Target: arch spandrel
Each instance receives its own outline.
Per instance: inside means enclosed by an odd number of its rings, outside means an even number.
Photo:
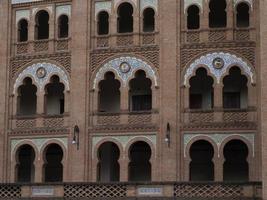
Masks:
[[[254,68],[244,60],[241,58],[229,53],[221,52],[213,52],[215,53],[210,53],[203,56],[202,56],[191,63],[185,70],[183,80],[183,85],[188,87],[190,78],[194,75],[195,71],[200,67],[205,67],[209,72],[212,75],[217,79],[215,80],[218,84],[221,83],[224,76],[228,71],[231,67],[236,66],[240,68],[242,73],[242,74],[246,75],[248,79],[249,79],[251,84],[256,84],[256,77]],[[222,63],[222,65],[218,67],[213,66],[216,59],[219,59]]]
[[[46,84],[49,83],[51,76],[56,75],[60,76],[59,77],[61,82],[65,85],[65,88],[68,92],[70,88],[69,83],[69,78],[66,72],[61,68],[53,64],[45,62],[41,62],[43,63],[37,63],[30,66],[24,69],[17,77],[15,81],[13,90],[13,94],[15,94],[18,87],[23,84],[23,80],[27,77],[31,77],[38,88],[38,90],[43,91]]]
[[[97,85],[100,81],[104,79],[104,77],[105,73],[110,71],[115,72],[118,77],[123,84],[124,88],[126,86],[129,80],[133,77],[135,72],[138,70],[143,70],[146,72],[146,76],[150,78],[153,82],[155,87],[159,86],[158,85],[158,79],[156,73],[152,67],[146,62],[142,60],[135,57],[125,56],[126,57],[122,57],[116,58],[108,62],[101,67],[97,72],[95,76],[93,85],[93,89],[96,89]]]

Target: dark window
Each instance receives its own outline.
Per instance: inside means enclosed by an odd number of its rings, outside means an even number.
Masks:
[[[130,109],[133,111],[151,110],[152,108],[152,99],[151,80],[147,78],[146,79],[146,75],[144,71],[140,70],[136,72],[135,77],[135,78],[130,81],[129,102],[130,100]]]
[[[36,20],[35,18],[36,23],[35,28],[35,38],[38,40],[44,39],[48,39],[49,37],[49,15],[47,11],[41,10],[36,15]]]
[[[246,144],[242,141],[238,140],[231,140],[225,145],[224,149],[224,153],[225,161],[223,167],[223,177],[224,181],[249,181],[249,166],[247,161],[248,153],[248,148]]]
[[[189,7],[187,11],[187,28],[190,29],[199,29],[200,23],[199,10],[198,6],[193,5]]]
[[[237,67],[232,67],[229,72],[229,76],[228,74],[223,80],[224,85],[223,90],[223,107],[226,108],[234,108],[238,109],[243,108],[247,108],[247,80],[246,76],[242,75],[240,69]]]
[[[107,12],[103,11],[99,13],[98,16],[98,35],[104,35],[109,33],[109,14]]]
[[[190,108],[193,109],[201,109],[202,107],[202,94],[190,94]]]
[[[32,79],[27,77],[27,78],[24,79],[23,84],[18,89],[18,114],[21,115],[32,115],[36,114],[36,110],[37,98],[36,94],[37,90],[36,86],[32,84]]]
[[[118,147],[115,143],[109,142],[104,142],[106,143],[102,144],[98,150],[98,157],[99,161],[98,166],[98,181],[105,182],[109,182],[114,181],[118,182],[120,179],[120,167],[118,161],[118,160],[120,156],[120,152]]]
[[[105,79],[100,82],[99,85],[99,111],[102,112],[119,112],[120,110],[120,83],[115,77],[114,73],[110,72],[107,72],[105,75]]]
[[[129,157],[130,161],[129,166],[129,181],[151,181],[151,165],[149,159],[150,161],[151,155],[151,149],[149,145],[145,142],[139,141],[140,142],[135,142],[130,148]]]
[[[60,80],[58,76],[55,75],[51,77],[50,83],[46,85],[45,90],[46,88],[46,94],[45,98],[46,102],[46,114],[51,115],[56,115],[63,114],[64,112],[64,84],[60,83]]]
[[[137,96],[132,96],[132,100],[133,102],[132,107],[133,105],[132,110],[135,111],[145,110],[149,110],[153,109],[151,107],[151,103],[152,99],[151,95],[135,95]]]
[[[212,160],[214,155],[214,150],[212,145],[208,142],[204,140],[200,140],[193,143],[190,149],[190,155],[191,159],[190,166],[190,181],[213,181],[214,179],[214,165]]]
[[[249,23],[250,20],[249,7],[246,3],[239,3],[236,8],[236,23],[237,27],[249,27],[250,24]]]
[[[59,17],[58,22],[58,38],[67,38],[69,35],[69,20],[68,16],[64,15],[63,15]]]
[[[28,24],[27,20],[23,19],[19,21],[18,26],[18,41],[20,42],[24,42],[28,40]]]
[[[153,9],[152,8],[148,8],[144,10],[143,15],[143,32],[153,32],[155,29],[155,13]]]
[[[194,76],[190,79],[190,97],[189,95],[190,101],[190,105],[189,105],[191,109],[211,109],[213,106],[213,81],[212,77],[208,76],[207,73],[206,69],[202,68],[198,68],[196,72],[196,75]]]
[[[224,102],[224,108],[240,108],[240,93],[238,92],[225,92],[223,96]]]
[[[56,144],[52,144],[47,147],[45,155],[45,163],[44,167],[45,173],[45,182],[61,182],[63,179],[63,166],[61,162],[63,158],[63,152],[60,146]]]
[[[209,15],[209,25],[211,28],[215,28],[226,27],[227,23],[227,19],[226,6],[227,5],[225,0],[210,0],[209,6],[210,10]]]
[[[118,11],[118,33],[128,33],[133,32],[133,8],[131,4],[129,3],[123,3],[119,6]]]
[[[17,167],[16,165],[17,172],[16,170],[17,176],[17,181],[20,182],[33,182],[34,180],[34,167],[35,153],[33,148],[29,145],[24,145],[20,147],[17,153]]]

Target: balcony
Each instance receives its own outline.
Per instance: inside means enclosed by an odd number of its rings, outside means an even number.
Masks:
[[[67,39],[47,40],[40,40],[24,42],[15,43],[14,46],[14,55],[18,56],[22,55],[35,54],[49,53],[62,52],[66,52],[70,51],[70,38],[65,38]]]
[[[242,42],[247,41],[256,41],[256,33],[254,28],[237,28],[233,29],[225,28],[212,28],[214,29],[210,29],[192,30],[182,31],[182,43],[184,44],[197,43],[202,43],[209,42],[214,43],[212,42],[217,42],[242,41]]]
[[[11,129],[14,130],[18,130],[16,129],[22,130],[44,128],[64,128],[68,127],[69,123],[69,115],[65,114],[67,115],[56,115],[54,116],[44,115],[26,116],[28,117],[20,116],[13,116],[11,120]]]
[[[239,126],[244,128],[247,127],[254,127],[257,121],[257,113],[256,109],[252,108],[248,109],[215,109],[211,110],[191,109],[185,110],[184,114],[183,115],[183,123],[187,126],[189,126],[193,124],[199,126],[203,126],[215,124],[231,124],[234,126]]]
[[[111,113],[103,113],[99,112],[95,113],[92,114],[92,123],[93,127],[97,128],[114,127],[125,127],[123,126],[132,127],[145,127],[143,126],[151,127],[155,127],[158,123],[159,119],[159,115],[157,111],[142,111],[138,112],[131,112]]]
[[[158,45],[158,34],[159,33],[156,32],[142,33],[141,34],[137,33],[128,33],[109,35],[97,36],[93,37],[94,50],[95,49],[102,49],[109,48],[122,47],[137,46],[141,46]]]
[[[42,199],[46,198],[67,199],[90,199],[94,198],[103,199],[111,198],[116,199],[141,198],[153,199],[153,197],[161,197],[179,199],[247,199],[262,199],[262,186],[260,182],[238,183],[208,182],[197,183],[189,182],[163,182],[161,183],[67,183],[45,184],[0,184],[0,198],[9,199]]]

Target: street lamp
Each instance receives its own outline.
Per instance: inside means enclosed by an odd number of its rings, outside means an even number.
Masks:
[[[168,145],[169,148],[170,146],[170,125],[171,124],[167,123],[167,127],[166,132],[165,141]]]
[[[74,126],[73,137],[72,144],[76,144],[77,146],[77,150],[79,150],[79,133],[80,131],[78,126],[76,125]]]

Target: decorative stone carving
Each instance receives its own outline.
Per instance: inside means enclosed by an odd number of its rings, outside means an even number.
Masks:
[[[123,2],[125,0],[114,0],[114,7],[115,7],[119,4]],[[131,0],[129,1],[133,2],[133,3],[137,8],[137,0]]]
[[[218,154],[220,149],[222,143],[228,138],[233,136],[237,136],[238,137],[243,138],[248,141],[251,145],[253,149],[252,155],[255,156],[255,137],[253,133],[242,133],[238,134],[224,133],[205,133],[197,134],[189,133],[185,133],[184,136],[184,157],[186,157],[186,152],[187,146],[194,138],[199,137],[207,137],[214,141],[217,145],[218,151]],[[220,157],[219,153],[218,156],[219,157]]]
[[[59,5],[61,6],[57,6],[56,9],[56,16],[57,18],[62,15],[64,14],[70,17],[71,17],[71,5]]]
[[[154,145],[154,149],[157,149],[155,148],[156,146],[157,138],[156,134],[153,135],[149,135],[131,136],[130,135],[124,136],[94,136],[92,139],[92,152],[93,152],[92,156],[94,157],[94,151],[96,144],[103,140],[107,141],[105,140],[111,139],[115,140],[122,145],[124,151],[128,143],[132,140],[136,138],[145,138],[150,141]]]
[[[39,11],[43,9],[48,9],[46,10],[50,13],[48,14],[52,14],[53,10],[53,8],[50,4],[50,6],[42,7],[34,7],[32,10],[32,15],[34,15]]]
[[[49,82],[50,77],[53,75],[58,75],[60,79],[60,80],[65,86],[65,88],[68,92],[69,88],[69,78],[66,72],[59,67],[53,64],[43,62],[45,63],[40,63],[34,64],[28,67],[21,72],[18,76],[15,82],[14,87],[13,94],[15,94],[15,92],[19,86],[23,84],[23,80],[27,77],[31,77],[36,84],[40,91],[44,90],[45,85]]]
[[[244,2],[248,4],[251,8],[252,11],[253,9],[253,1],[251,0],[234,0],[234,7],[236,7],[239,3]]]
[[[215,58],[213,61],[213,67],[217,69],[219,69],[223,68],[224,64],[224,62],[222,58],[218,57],[219,58]]]
[[[14,157],[12,156],[15,152],[14,151],[18,146],[27,142],[29,142],[35,145],[39,152],[37,153],[41,153],[41,150],[47,142],[52,141],[57,141],[61,143],[67,150],[68,146],[68,139],[67,137],[64,137],[60,138],[43,138],[25,139],[12,139],[11,142],[11,159]]]
[[[95,15],[96,19],[99,12],[104,10],[108,12],[110,15],[111,13],[111,6],[112,8],[111,3],[111,1],[107,1],[103,2],[95,2]]]
[[[233,66],[237,66],[249,77],[252,84],[255,84],[256,79],[255,76],[253,67],[246,63],[243,59],[231,54],[222,52],[216,52],[214,53],[208,54],[200,57],[200,58],[195,60],[186,70],[184,77],[184,83],[183,83],[185,86],[188,85],[189,80],[194,73],[196,69],[202,66],[206,66],[212,75],[213,74],[216,78],[218,83],[222,82],[221,81],[221,77],[226,73],[229,68]],[[215,59],[222,59],[223,63],[224,63],[223,67],[219,68],[219,69],[214,67],[213,63]]]
[[[154,8],[155,12],[159,11],[158,10],[158,0],[141,0],[140,2],[140,6],[141,14],[145,8],[149,7]]]
[[[199,8],[201,13],[202,11],[203,13],[203,0],[184,0],[184,13],[186,13],[189,6],[193,5],[197,5]]]
[[[16,25],[21,19],[25,19],[29,21],[30,19],[30,10],[17,10],[16,13]]]
[[[154,80],[155,86],[158,86],[158,83],[156,73],[152,68],[152,67],[142,60],[134,57],[120,57],[112,60],[107,63],[102,67],[98,71],[94,80],[93,89],[95,89],[98,82],[103,79],[106,72],[111,71],[116,73],[123,83],[125,87],[128,81],[133,75],[136,71],[140,69],[145,71],[147,76]],[[129,66],[128,72],[125,71],[125,72],[121,70],[121,65],[123,65],[127,63]]]
[[[27,3],[31,2],[35,2],[44,1],[42,0],[12,0],[12,2],[10,3],[14,4]]]

